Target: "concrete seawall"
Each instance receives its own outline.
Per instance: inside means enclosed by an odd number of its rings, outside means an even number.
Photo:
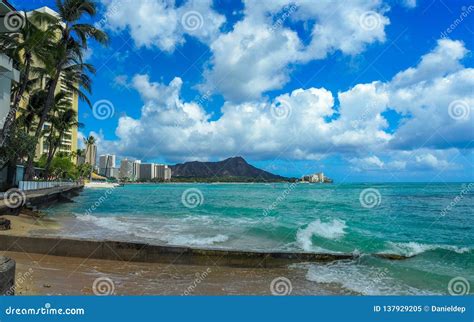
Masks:
[[[139,243],[112,241],[100,241],[77,239],[68,239],[45,237],[24,237],[0,235],[0,251],[8,251],[44,254],[58,256],[88,258],[124,261],[173,264],[195,265],[241,267],[284,267],[291,263],[304,262],[327,262],[346,259],[354,259],[359,256],[355,254],[336,254],[297,252],[264,252],[210,249],[198,249],[186,247],[153,245]],[[401,260],[407,258],[402,256],[393,254],[373,254],[389,260]]]
[[[128,242],[106,241],[97,241],[77,239],[67,239],[44,237],[24,237],[0,235],[0,251],[7,251],[34,253],[58,256],[88,258],[138,262],[161,263],[193,265],[213,265],[239,267],[280,267],[297,262],[326,262],[343,259],[353,259],[357,255],[347,254],[331,254],[276,252],[259,252],[212,249],[197,249],[175,246],[162,246]]]
[[[58,187],[43,189],[28,191],[23,192],[23,196],[17,193],[14,200],[10,201],[10,207],[4,199],[0,199],[0,215],[5,214],[18,214],[21,209],[21,205],[25,205],[31,207],[40,207],[48,205],[62,200],[65,201],[70,201],[70,198],[77,196],[84,186],[82,185],[77,185],[73,186],[68,186]],[[12,202],[15,206],[13,209],[11,206]],[[25,200],[18,200],[22,198]]]

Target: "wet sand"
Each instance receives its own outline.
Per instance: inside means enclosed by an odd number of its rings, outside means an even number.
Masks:
[[[0,218],[4,218],[11,221],[11,230],[0,230],[0,234],[6,235],[17,236],[33,236],[39,233],[46,233],[50,232],[57,231],[62,227],[60,223],[52,219],[46,218],[39,218],[30,216],[25,213],[23,213],[18,216],[6,215],[0,216]]]
[[[272,295],[271,284],[274,279],[284,277],[291,281],[291,295],[332,295],[341,294],[340,287],[311,283],[306,280],[304,270],[292,268],[237,268],[217,266],[172,265],[152,263],[133,263],[104,260],[75,258],[12,252],[0,252],[0,255],[8,256],[16,260],[17,264],[16,278],[17,282],[16,289],[16,295],[94,295],[99,287],[94,288],[94,281],[99,278],[107,279],[103,291],[113,290],[113,295]]]
[[[20,252],[0,251],[0,255],[12,257],[17,262],[16,277],[16,295],[95,295],[99,291],[94,292],[94,281],[107,280],[104,291],[109,291],[111,284],[114,295],[272,295],[271,284],[274,279],[284,277],[291,281],[291,295],[335,295],[345,293],[335,285],[322,285],[307,281],[305,277],[306,270],[288,267],[278,268],[242,268],[211,265],[183,265],[160,263],[147,263],[72,257],[64,257]],[[0,231],[0,234],[15,236],[35,236],[53,233],[62,229],[62,225],[53,219],[41,218],[36,218],[23,214],[19,216],[1,216],[12,221],[12,229],[7,231]]]

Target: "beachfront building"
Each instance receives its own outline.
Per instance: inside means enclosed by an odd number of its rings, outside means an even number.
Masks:
[[[155,164],[151,163],[141,163],[140,166],[140,174],[139,179],[142,180],[146,181],[154,179],[156,177],[155,168]]]
[[[107,177],[114,178],[119,178],[120,176],[120,168],[110,168],[110,170],[108,170]]]
[[[132,165],[132,173],[131,180],[136,181],[140,179],[140,169],[141,161],[139,160],[135,160]]]
[[[169,181],[171,178],[171,169],[166,165],[160,164],[156,164],[155,167],[155,178],[161,180],[165,181]]]
[[[325,183],[327,178],[323,175],[325,174],[321,172],[322,173],[318,173],[309,175],[302,177],[303,181],[313,183]]]
[[[3,129],[6,120],[10,112],[11,102],[11,92],[12,84],[19,81],[19,71],[13,66],[13,62],[11,58],[0,52],[0,129]],[[15,8],[5,1],[0,2],[0,16],[3,17],[7,14],[15,11]],[[6,184],[8,168],[3,168],[0,172],[0,185]],[[0,32],[8,32],[1,18],[0,20]]]
[[[77,151],[78,133],[77,127],[71,127],[63,136],[60,147],[57,152],[63,152],[72,155],[73,152]],[[70,103],[71,108],[77,113],[78,111],[78,95],[67,89],[64,83],[63,77],[62,75],[56,91],[57,92],[65,92]],[[38,160],[44,153],[48,153],[49,146],[47,139],[47,135],[44,135],[38,142],[35,153],[35,160]],[[48,7],[44,7],[27,12],[27,16],[31,16],[34,12],[38,12],[57,18],[59,17],[58,13]],[[52,126],[49,122],[45,122],[44,126],[44,130],[46,130]],[[47,83],[43,82],[38,86],[45,88]],[[24,108],[25,103],[24,100],[20,106]],[[47,25],[43,25],[39,28],[47,28]],[[73,162],[76,163],[76,158],[72,158]]]
[[[107,154],[99,156],[99,174],[103,176],[110,177],[111,177],[111,172],[114,171],[110,169],[116,168],[116,156],[114,155]]]
[[[167,166],[164,170],[164,181],[170,181],[172,176],[172,172],[170,168],[168,167]]]
[[[93,145],[89,145],[86,149],[85,156],[85,163],[87,163],[91,165],[93,167],[95,167],[97,163],[97,147],[95,144],[91,144]]]
[[[120,171],[119,178],[122,179],[129,179],[131,180],[133,176],[133,165],[134,161],[127,159],[122,159],[121,162],[120,167]]]
[[[0,52],[0,128],[3,128],[5,121],[10,110],[11,102],[11,93],[12,83],[19,81],[19,71],[14,68],[11,58]],[[0,3],[0,16],[4,17],[7,14],[15,11],[15,8],[5,1]],[[4,23],[0,23],[0,32],[6,32],[8,31],[5,26]]]

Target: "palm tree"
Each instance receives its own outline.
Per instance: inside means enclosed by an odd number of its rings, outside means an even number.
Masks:
[[[50,132],[48,137],[49,145],[48,153],[46,161],[45,170],[45,177],[48,177],[51,164],[53,158],[57,151],[61,146],[63,141],[64,135],[73,127],[80,127],[83,125],[77,121],[77,114],[74,110],[70,109],[64,109],[58,107],[58,111],[53,114],[50,118],[51,123]],[[58,104],[65,104],[61,100],[66,98],[59,98]],[[55,96],[62,95],[60,93]]]
[[[28,99],[28,103],[25,108],[20,108],[21,112],[17,120],[18,125],[23,127],[26,133],[30,133],[34,127],[37,123],[37,119],[41,112],[41,108],[44,104],[47,93],[42,89],[37,89],[32,91]]]
[[[93,17],[96,13],[96,4],[91,0],[56,0],[56,4],[60,17],[58,19],[49,15],[37,12],[32,15],[32,20],[39,23],[48,25],[48,29],[55,34],[60,34],[59,38],[55,44],[55,48],[49,53],[46,64],[48,80],[46,85],[47,91],[47,96],[42,110],[34,137],[38,140],[40,139],[43,127],[54,104],[54,97],[58,84],[61,82],[73,93],[90,105],[87,95],[80,89],[84,89],[89,94],[91,90],[91,80],[87,73],[94,73],[96,69],[91,65],[83,62],[83,54],[87,47],[89,39],[93,39],[102,44],[106,44],[108,40],[107,34],[97,29],[92,25],[78,22],[86,15]],[[33,168],[34,150],[29,156],[27,162],[25,176],[27,180],[33,178]]]
[[[75,158],[76,158],[76,164],[77,164],[81,163],[79,161],[80,159],[85,157],[85,151],[82,149],[77,149],[77,150],[72,152],[72,157]]]
[[[95,142],[95,137],[91,135],[91,136],[88,137],[83,139],[83,141],[86,147],[85,154],[87,156],[90,150],[91,146],[93,146],[94,145],[96,141]]]
[[[51,40],[53,36],[49,30],[42,30],[38,28],[29,20],[24,14],[25,24],[18,32],[10,34],[6,33],[0,33],[0,51],[5,53],[13,59],[14,64],[20,71],[20,78],[18,86],[14,87],[12,92],[13,96],[11,107],[4,124],[3,130],[0,131],[0,146],[7,142],[15,124],[15,117],[21,101],[25,99],[25,94],[28,90],[39,78],[31,79],[36,72],[41,71],[41,68],[34,68],[33,65],[40,66],[53,47]]]
[[[84,143],[86,147],[86,149],[85,153],[86,159],[90,152],[91,147],[96,143],[95,137],[91,135],[86,138],[83,139]],[[92,178],[92,173],[93,169],[91,166],[89,179],[91,180]],[[92,167],[92,164],[91,165]]]

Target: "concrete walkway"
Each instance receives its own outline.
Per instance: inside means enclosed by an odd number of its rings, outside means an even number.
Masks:
[[[4,195],[0,201],[0,214],[10,214],[21,208],[21,206],[38,206],[59,200],[62,196],[68,196],[76,193],[83,188],[83,185],[75,185],[71,186],[66,186],[43,189],[24,191],[19,190],[15,191],[10,194],[10,200],[6,201]],[[12,210],[12,205],[16,206]]]

